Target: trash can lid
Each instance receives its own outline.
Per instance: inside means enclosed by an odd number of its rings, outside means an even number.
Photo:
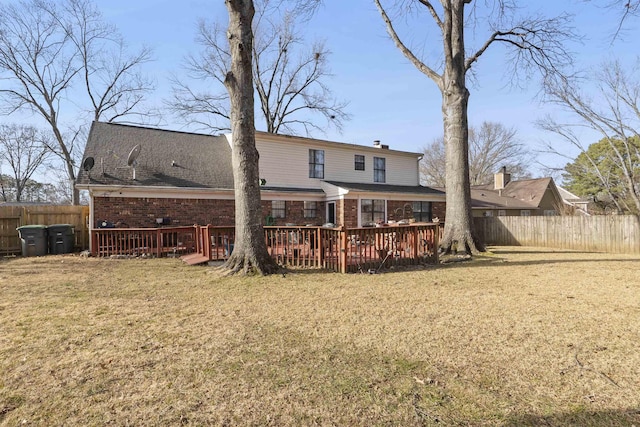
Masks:
[[[48,227],[44,225],[25,225],[23,226],[17,227],[16,230],[27,229],[44,229]]]
[[[51,224],[53,225],[49,225],[48,228],[54,228],[61,227],[59,228],[70,227],[75,227],[71,224]]]

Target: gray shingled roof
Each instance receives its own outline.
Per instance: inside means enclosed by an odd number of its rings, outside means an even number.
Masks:
[[[385,184],[354,183],[350,182],[325,181],[329,184],[339,187],[356,191],[373,192],[398,193],[423,194],[440,195],[444,195],[444,192],[430,187],[422,186],[409,186]]]
[[[95,164],[90,173],[81,169],[77,182],[79,186],[94,185],[158,186],[227,189],[233,189],[233,176],[231,162],[231,149],[225,137],[157,129],[110,123],[94,122],[90,131],[83,159],[93,156]],[[127,158],[132,149],[139,144],[141,148],[135,169],[137,179],[133,181],[133,169],[127,165]]]
[[[509,181],[503,190],[501,196],[499,191],[494,189],[494,185],[490,184],[479,186],[475,186],[471,188],[472,207],[476,208],[485,207],[490,208],[533,209],[538,208],[547,188],[552,184],[552,179],[548,177],[544,178]]]

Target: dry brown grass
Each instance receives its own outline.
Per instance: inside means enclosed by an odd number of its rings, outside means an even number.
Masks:
[[[495,247],[494,254],[463,263],[376,275],[351,275],[298,271],[282,276],[244,279],[220,277],[207,267],[189,267],[173,259],[117,260],[58,256],[0,261],[0,425],[57,425],[385,425],[635,425],[640,423],[640,257]]]

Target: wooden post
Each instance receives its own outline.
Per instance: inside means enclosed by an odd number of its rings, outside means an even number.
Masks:
[[[206,255],[210,262],[212,260],[212,256],[211,237],[212,233],[211,224],[208,224],[205,229],[204,235],[203,239],[204,239],[203,243],[205,250]]]
[[[347,273],[347,234],[346,229],[343,225],[340,229],[340,238],[339,255],[340,269],[341,273]]]
[[[434,252],[435,264],[439,264],[439,242],[440,228],[438,224],[436,224],[433,231],[434,235]]]
[[[314,247],[315,252],[316,256],[316,267],[322,267],[322,256],[323,252],[322,247],[322,231],[320,227],[316,227],[314,233],[316,233],[316,237]]]
[[[415,225],[414,224],[411,228],[413,232],[412,234],[413,236],[413,243],[412,245],[413,249],[413,253],[412,255],[413,259],[413,263],[417,263],[418,257],[419,234],[419,226]]]
[[[156,253],[157,257],[161,257],[161,249],[163,246],[163,235],[161,231],[161,229],[157,228],[156,231]]]
[[[95,230],[91,232],[91,243],[90,247],[92,256],[97,256],[98,254],[98,234]]]

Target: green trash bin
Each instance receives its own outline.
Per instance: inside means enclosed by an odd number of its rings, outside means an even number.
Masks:
[[[55,224],[47,227],[48,231],[49,253],[52,254],[63,254],[72,253],[74,248],[75,240],[74,226],[69,224]]]
[[[43,256],[47,254],[47,227],[43,225],[27,225],[16,228],[20,236],[21,242],[22,256],[28,257],[29,256]]]

